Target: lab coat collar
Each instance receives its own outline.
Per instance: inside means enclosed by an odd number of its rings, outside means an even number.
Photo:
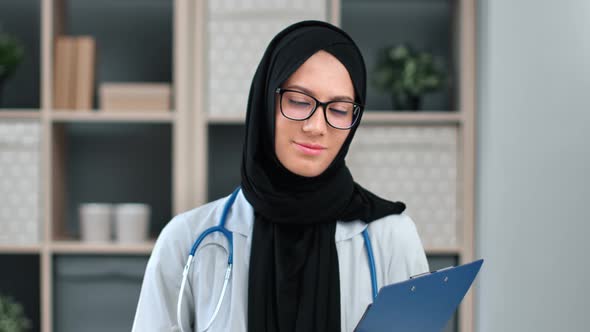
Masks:
[[[359,220],[355,221],[349,222],[338,222],[337,224],[335,236],[335,242],[337,243],[341,241],[349,240],[355,236],[361,234],[367,227],[366,223]]]
[[[250,237],[252,233],[252,228],[254,221],[254,212],[253,208],[250,204],[246,199],[241,190],[240,190],[229,213],[227,221],[226,228],[233,233],[237,233],[242,235],[246,237]],[[229,196],[223,200],[223,207],[229,198]]]
[[[240,234],[248,238],[251,237],[254,221],[254,212],[253,208],[244,196],[242,191],[240,191],[228,216],[226,227],[230,232]],[[335,238],[336,242],[347,240],[363,232],[367,226],[367,224],[359,220],[360,221],[346,222],[338,222],[336,227]],[[224,205],[229,197],[228,197],[222,201]]]

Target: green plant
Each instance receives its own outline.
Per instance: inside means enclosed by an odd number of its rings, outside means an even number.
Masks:
[[[24,315],[23,309],[21,305],[13,301],[11,298],[0,295],[0,332],[21,332],[28,331],[31,326],[30,322]]]
[[[432,54],[425,52],[417,52],[410,46],[406,44],[401,44],[396,46],[384,48],[379,55],[378,62],[374,72],[373,83],[380,91],[391,93],[396,108],[405,107],[412,109],[419,108],[419,100],[424,94],[441,89],[445,83],[445,75],[442,69],[439,68]]]
[[[19,40],[7,34],[0,31],[0,81],[10,78],[14,73],[19,64],[23,61],[24,57],[24,48]]]

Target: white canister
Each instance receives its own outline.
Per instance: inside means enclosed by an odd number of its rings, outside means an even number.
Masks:
[[[112,205],[105,203],[85,203],[80,205],[79,209],[80,227],[81,240],[85,242],[108,242],[111,240],[112,224]]]
[[[117,204],[115,207],[115,233],[117,242],[122,243],[139,243],[147,241],[148,237],[150,214],[150,206],[146,204],[136,203],[126,203],[124,204]]]

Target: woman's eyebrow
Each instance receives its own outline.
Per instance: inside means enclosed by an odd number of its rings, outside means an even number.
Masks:
[[[289,89],[293,89],[300,90],[305,93],[306,93],[315,97],[314,93],[308,89],[298,85],[290,85],[286,87]],[[330,98],[330,101],[337,100],[344,100],[354,102],[354,99],[349,96],[345,96],[344,95],[340,96],[334,96]]]

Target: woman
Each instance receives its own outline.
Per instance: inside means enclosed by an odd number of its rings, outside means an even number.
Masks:
[[[233,235],[233,270],[225,293],[218,308],[228,261],[229,242],[221,233],[214,233],[206,237],[198,248],[184,288],[178,316],[177,304],[185,260],[195,239],[207,229],[218,224],[228,197],[176,216],[164,229],[159,237],[147,267],[134,324],[134,331],[201,331],[207,328],[211,331],[352,331],[373,298],[373,283],[363,232],[366,228],[373,252],[377,287],[408,279],[412,275],[427,272],[428,266],[423,248],[412,220],[403,213],[406,205],[381,199],[356,184],[345,164],[345,157],[361,118],[365,97],[366,71],[360,51],[348,35],[338,28],[324,22],[304,21],[286,28],[271,41],[256,71],[250,92],[247,110],[245,143],[243,151],[241,188],[229,210],[225,226]],[[217,307],[219,313],[209,325]]]

